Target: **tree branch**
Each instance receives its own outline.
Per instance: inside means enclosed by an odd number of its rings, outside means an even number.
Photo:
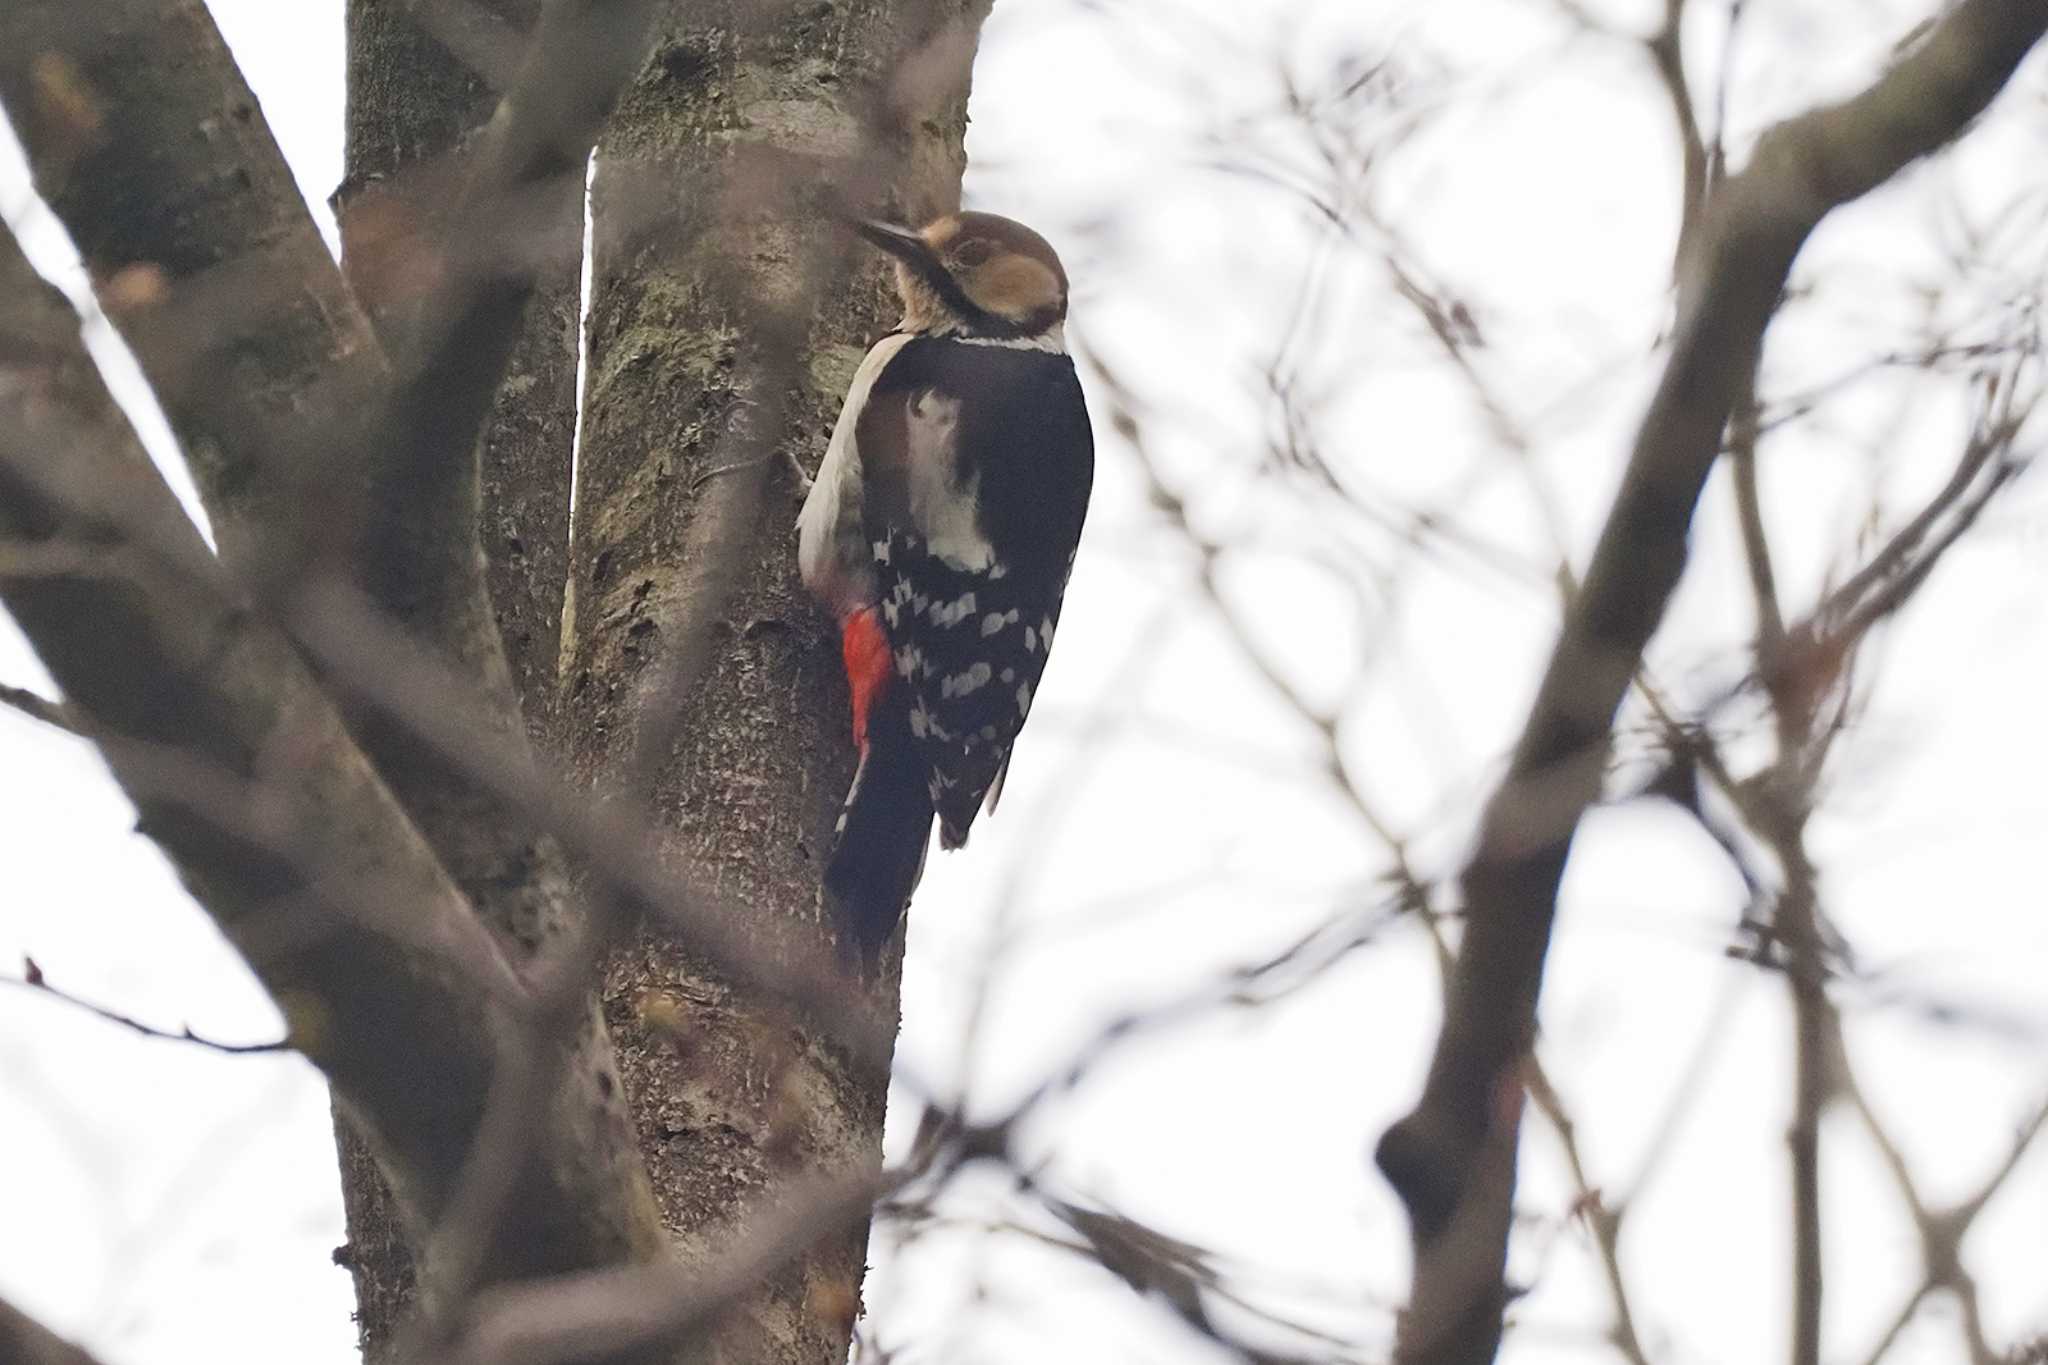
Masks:
[[[573,262],[580,245],[582,187],[588,156],[607,111],[643,60],[657,0],[553,0],[543,11],[517,76],[470,157],[420,169],[456,191],[446,208],[416,207],[417,220],[380,249],[405,256],[405,277],[430,282],[408,296],[384,281],[378,319],[397,363],[398,383],[366,449],[370,513],[353,558],[359,580],[379,606],[457,660],[513,709],[511,684],[484,574],[478,535],[481,472],[479,438],[534,292],[537,262]]]
[[[50,984],[34,958],[24,958],[24,975],[17,977],[0,975],[0,985],[28,990],[76,1008],[147,1038],[184,1042],[224,1054],[241,1055],[287,1051],[292,1046],[289,1040],[253,1043],[226,1043],[197,1034],[188,1025],[177,1032],[157,1028],[128,1015],[84,999]]]
[[[1620,1233],[1627,1208],[1619,1202],[1610,1203],[1600,1188],[1592,1184],[1577,1136],[1577,1126],[1542,1066],[1533,1060],[1525,1071],[1530,1097],[1552,1126],[1562,1146],[1576,1191],[1575,1211],[1584,1221],[1596,1245],[1613,1312],[1608,1338],[1631,1365],[1651,1365],[1640,1340],[1620,1258]]]
[[[781,1267],[825,1239],[865,1220],[877,1198],[890,1192],[903,1178],[889,1173],[851,1172],[822,1179],[794,1196],[782,1211],[755,1207],[754,1217],[741,1220],[739,1232],[721,1237],[715,1253],[698,1266],[670,1260],[505,1286],[481,1297],[469,1328],[444,1358],[460,1365],[545,1365],[589,1359],[595,1351],[622,1353],[678,1344],[703,1331],[708,1323],[755,1291]]]
[[[528,293],[531,254],[507,249],[531,223],[535,184],[577,179],[598,118],[634,67],[653,0],[558,0],[521,77],[519,109],[496,127],[462,182],[437,165],[438,184],[463,190],[455,212],[417,226],[404,243],[423,290],[416,325],[400,329],[406,367],[395,379],[379,342],[307,213],[286,165],[203,3],[123,0],[85,16],[54,0],[34,0],[0,10],[0,95],[30,151],[37,185],[79,245],[107,313],[132,348],[182,443],[228,560],[260,597],[330,563],[357,564],[375,599],[483,679],[495,723],[510,729],[520,722],[478,555],[475,439]],[[372,723],[358,730],[362,745],[473,904],[504,934],[530,942],[563,917],[567,879],[524,830],[501,821],[479,796]]]
[[[415,472],[380,462],[380,477],[427,484],[435,501],[408,509],[415,527],[424,522],[451,536],[444,560],[383,562],[365,554],[371,577],[416,582],[410,625],[463,665],[479,709],[509,733],[509,716],[521,715],[531,744],[544,745],[554,704],[569,533],[569,497],[580,342],[578,252],[558,249],[581,238],[584,192],[576,177],[558,177],[521,217],[549,251],[511,254],[529,263],[537,279],[487,418],[466,459],[451,451]],[[434,278],[423,266],[435,252],[462,248],[444,239],[467,148],[522,68],[541,0],[350,0],[346,7],[346,174],[332,201],[339,213],[344,273],[387,347],[397,349]],[[421,821],[482,915],[522,949],[537,947],[574,904],[554,846],[482,800],[462,800],[475,789],[444,770],[430,785],[415,777],[408,787],[441,795]],[[399,1231],[403,1221],[345,1121],[336,1130],[345,1172],[344,1195],[357,1296],[359,1337],[368,1360],[385,1358],[416,1295],[415,1254]],[[350,697],[354,731],[394,758],[404,755],[381,715]],[[510,1073],[500,1072],[477,1139],[484,1144]],[[443,1285],[469,1278],[443,1265]],[[413,501],[402,488],[386,496],[403,505]]]
[[[447,221],[462,188],[458,172],[475,160],[473,142],[519,74],[541,6],[540,0],[350,0],[347,6],[346,178],[334,197],[340,222],[343,272],[388,348],[395,349],[435,277],[426,267],[435,252],[479,245],[446,241]],[[453,524],[459,546],[478,536],[489,602],[457,595],[453,639],[490,641],[492,618],[531,737],[540,742],[553,709],[566,564],[580,325],[578,314],[584,186],[571,174],[539,186],[517,221],[536,249],[498,253],[535,277],[530,299],[474,450],[479,475],[471,481],[467,459],[436,460],[430,479],[445,488],[434,518]],[[457,579],[437,592],[473,591],[471,561],[461,561]]]
[[[364,1126],[410,1218],[423,1222],[447,1199],[500,1059],[524,1038],[516,1023],[528,993],[361,753],[292,645],[245,606],[135,442],[82,349],[71,308],[37,278],[10,238],[0,238],[0,541],[80,547],[91,571],[0,579],[0,595],[72,702],[155,839],[288,1017],[292,1043],[326,1072],[340,1100]],[[500,1230],[492,1266],[510,1277],[603,1263],[654,1249],[661,1236],[629,1130],[613,1118],[616,1084],[586,1069],[566,1068],[521,1173],[516,1217]]]
[[[243,567],[302,564],[306,545],[334,532],[346,467],[321,468],[304,436],[315,429],[361,442],[363,418],[388,379],[384,355],[328,253],[256,103],[201,0],[114,0],[86,11],[57,0],[20,0],[0,10],[0,100],[28,150],[36,188],[62,221],[83,257],[105,314],[128,342],[179,438],[226,558]]]
[[[16,1365],[100,1365],[98,1358],[58,1336],[4,1300],[0,1300],[0,1358]]]
[[[1517,1106],[1505,1102],[1529,1047],[1560,880],[1576,824],[1598,794],[1612,719],[1682,571],[1691,514],[1804,238],[1824,215],[1960,133],[1989,103],[2048,24],[2048,9],[2033,0],[1966,0],[1937,23],[1926,41],[1859,96],[1776,125],[1760,141],[1750,167],[1714,189],[1683,277],[1672,351],[1582,587],[1567,617],[1506,778],[1486,808],[1478,847],[1463,877],[1468,924],[1428,1080],[1417,1108],[1382,1137],[1377,1160],[1409,1210],[1416,1249],[1413,1294],[1398,1349],[1403,1362],[1487,1361],[1499,1343]]]
[[[48,699],[31,690],[7,685],[0,685],[0,704],[41,723],[80,737],[84,737],[76,718],[65,704]]]
[[[1675,269],[1683,269],[1686,253],[1697,227],[1707,197],[1712,167],[1686,72],[1682,33],[1687,0],[1665,0],[1663,19],[1658,30],[1643,41],[1670,106],[1681,147],[1682,165],[1681,199],[1678,237],[1674,252]]]

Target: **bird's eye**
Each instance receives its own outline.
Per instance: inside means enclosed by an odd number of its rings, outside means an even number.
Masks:
[[[973,239],[961,245],[954,254],[956,260],[959,264],[970,267],[980,265],[988,259],[992,249],[988,242]]]

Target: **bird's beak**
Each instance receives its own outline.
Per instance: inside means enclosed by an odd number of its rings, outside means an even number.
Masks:
[[[857,232],[870,243],[907,263],[914,269],[926,274],[943,273],[939,260],[921,235],[915,230],[881,220],[857,219],[854,225]]]

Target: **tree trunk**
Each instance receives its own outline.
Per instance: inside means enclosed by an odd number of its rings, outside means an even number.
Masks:
[[[580,273],[572,257],[543,266],[512,358],[483,434],[480,527],[493,606],[511,671],[536,744],[545,743],[559,657],[561,609],[566,568],[579,332]],[[457,53],[420,29],[414,15],[434,10],[394,0],[349,0],[346,180],[338,193],[347,277],[375,323],[397,301],[390,297],[404,277],[360,268],[375,260],[385,214],[406,211],[403,200],[378,202],[401,174],[426,170],[465,142],[492,115],[498,93],[470,63],[505,65],[538,17],[539,0],[479,0],[472,8],[498,23]],[[569,185],[544,210],[560,235],[573,240],[582,234],[582,194]]]
[[[0,6],[0,99],[29,141],[36,183],[78,242],[102,299],[172,419],[219,532],[225,566],[212,560],[160,484],[110,470],[105,496],[88,498],[57,443],[20,468],[7,519],[18,535],[177,549],[128,585],[73,575],[3,586],[156,839],[292,1021],[293,1043],[325,1071],[401,1196],[413,1237],[434,1223],[456,1186],[487,1091],[506,1057],[533,1055],[516,1015],[526,992],[499,947],[533,944],[567,918],[569,880],[552,843],[357,694],[329,692],[276,622],[316,628],[330,612],[281,607],[310,581],[350,582],[474,684],[466,714],[492,735],[525,737],[477,543],[482,479],[472,454],[528,294],[516,273],[417,270],[409,290],[367,291],[412,324],[406,375],[391,372],[382,334],[327,254],[255,103],[202,4],[96,6],[91,22],[57,0]],[[593,1002],[527,1131],[532,1147],[463,1282],[521,1278],[659,1254],[663,1234]],[[510,205],[522,190],[579,181],[601,115],[644,53],[653,0],[627,0],[588,15],[563,11],[544,49],[580,82],[581,105],[551,98],[540,63],[466,189]],[[452,240],[416,232],[386,259],[427,264],[538,235],[468,231]],[[24,364],[76,350],[75,318],[34,331]],[[467,230],[482,220],[475,194],[438,199]],[[288,908],[295,920],[289,951],[272,939]],[[213,787],[171,770],[203,759]],[[260,839],[240,818],[246,808],[264,812]]]
[[[855,362],[889,314],[881,264],[858,257],[815,206],[777,197],[769,184],[839,179],[857,206],[924,217],[957,204],[971,39],[987,0],[805,6],[800,17],[759,18],[741,6],[678,6],[600,152],[588,412],[573,546],[566,517],[578,292],[572,271],[544,276],[485,436],[480,525],[494,607],[533,738],[561,749],[593,794],[650,798],[670,857],[754,915],[758,942],[823,944],[814,887],[852,759],[835,640],[794,581],[791,529],[796,503],[784,453],[813,468]],[[826,1026],[757,999],[652,930],[610,962],[602,1002],[662,1213],[686,1258],[745,1223],[763,1196],[817,1174],[879,1168],[886,1068],[833,1046]],[[486,120],[496,98],[482,76],[530,20],[531,0],[491,0],[504,26],[425,36],[392,0],[351,0],[348,176],[341,197],[350,278],[374,319],[403,302],[404,264],[376,259],[381,215],[412,212],[427,167]],[[798,1260],[719,1329],[727,1360],[843,1362],[864,1272],[864,1222]],[[365,1356],[383,1360],[412,1291],[410,1252],[372,1163],[344,1132],[343,1176]],[[869,1006],[893,1025],[897,986],[892,972]],[[928,79],[885,89],[899,62]],[[896,183],[894,202],[860,185]]]
[[[490,117],[499,96],[488,76],[502,80],[539,11],[539,0],[487,0],[477,6],[469,35],[424,32],[415,17],[423,12],[393,0],[350,0],[347,12],[346,179],[334,198],[342,226],[344,270],[359,300],[378,326],[408,303],[406,261],[383,254],[387,243],[410,240],[403,216],[426,212],[430,195],[446,188],[448,160]],[[572,256],[544,265],[481,439],[478,523],[493,617],[533,744],[549,743],[567,551],[579,333],[579,271]],[[359,1339],[367,1361],[385,1360],[416,1291],[415,1268],[393,1199],[360,1135],[337,1113],[336,1131],[349,1243],[336,1253],[355,1278]],[[569,185],[543,210],[562,235],[581,237],[583,195]]]
[[[958,53],[951,70],[879,134],[871,183],[894,185],[895,202],[847,184],[856,207],[923,217],[957,205],[971,38],[987,3],[892,4],[839,2],[735,21],[732,5],[675,4],[646,71],[621,102],[598,153],[586,409],[564,640],[564,734],[574,769],[596,789],[637,788],[651,795],[669,855],[755,917],[749,927],[761,944],[827,941],[814,894],[852,762],[846,695],[831,625],[796,583],[792,527],[798,500],[785,453],[814,469],[855,363],[893,316],[880,263],[858,255],[829,217],[780,188],[844,176],[874,109],[891,108],[890,74]],[[686,1256],[738,1222],[763,1193],[808,1175],[880,1168],[885,1068],[858,1064],[810,1024],[746,994],[669,940],[650,933],[611,962],[603,1002],[659,1202]],[[731,1361],[843,1362],[864,1269],[866,1221],[813,1249],[729,1318],[720,1339]],[[869,1002],[893,1026],[898,1002],[893,970]]]

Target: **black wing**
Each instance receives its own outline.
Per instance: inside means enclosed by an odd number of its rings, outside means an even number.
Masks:
[[[922,337],[906,345],[877,380],[856,435],[863,464],[865,532],[877,559],[881,611],[901,684],[883,702],[907,707],[908,723],[929,769],[928,781],[947,847],[962,844],[1025,719],[1045,666],[1093,483],[1092,433],[1072,361],[1064,355]],[[946,460],[949,483],[973,503],[975,524],[993,562],[968,562],[932,551],[931,468],[913,469],[915,461]],[[912,487],[927,480],[921,501]]]

